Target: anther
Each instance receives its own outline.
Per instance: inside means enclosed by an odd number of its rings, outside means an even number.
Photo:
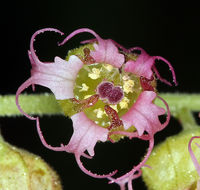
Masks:
[[[74,109],[79,112],[83,111],[83,110],[92,106],[95,105],[99,98],[99,95],[96,94],[86,99],[82,100],[78,100],[75,98],[72,99],[72,100],[75,105]]]
[[[105,109],[106,114],[107,114],[111,121],[111,124],[108,128],[108,130],[112,130],[111,129],[119,127],[123,125],[123,122],[120,120],[118,115],[117,112],[108,105],[105,105],[104,109]]]
[[[83,49],[84,55],[84,62],[88,64],[92,64],[96,62],[95,61],[94,59],[90,54],[90,49],[89,48],[85,48]]]
[[[154,77],[152,75],[151,79],[147,79],[147,78],[141,76],[140,78],[140,82],[142,87],[145,91],[154,91],[155,90],[153,86],[152,85],[153,79],[154,81]]]

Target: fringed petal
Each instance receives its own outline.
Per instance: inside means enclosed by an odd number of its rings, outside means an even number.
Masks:
[[[84,156],[84,152],[87,150],[90,155],[90,156],[94,156],[94,148],[97,142],[100,141],[104,142],[107,140],[108,130],[104,128],[100,127],[86,117],[86,115],[82,112],[79,113],[72,116],[72,117],[74,132],[72,137],[68,145],[64,146],[67,152],[71,152],[75,154],[76,160],[81,170],[88,175],[89,175],[96,178],[106,178],[115,175],[116,171],[112,172],[108,174],[102,175],[95,174],[87,170],[83,165],[80,159],[81,156]]]
[[[155,62],[155,60],[160,60],[167,64],[172,74],[174,84],[177,86],[178,84],[176,78],[175,72],[173,67],[172,66],[169,61],[164,58],[160,56],[153,56]],[[167,80],[162,78],[158,72],[158,71],[157,72],[154,70],[157,70],[156,68],[154,65],[153,69],[157,76],[159,80],[171,86],[171,83],[167,81]]]
[[[91,56],[94,58],[96,62],[102,62],[113,65],[115,67],[120,68],[124,62],[125,60],[124,55],[119,53],[118,49],[111,40],[101,40],[98,44],[94,44],[95,51],[93,51],[91,52]]]
[[[108,178],[116,174],[117,172],[117,170],[114,171],[108,174],[105,174],[101,175],[93,173],[85,168],[82,163],[80,159],[80,155],[75,154],[75,156],[77,163],[82,171],[88,175],[95,178]]]
[[[63,35],[65,34],[57,29],[51,28],[44,28],[46,29],[42,29],[37,31],[32,35],[30,43],[30,52],[29,50],[31,57],[31,59],[30,59],[32,64],[42,63],[38,58],[35,52],[34,47],[34,42],[37,35],[48,31],[49,32],[55,32],[61,34],[59,35]],[[30,56],[28,57],[30,58]]]
[[[140,55],[139,56],[136,61],[130,60],[126,62],[124,70],[127,72],[130,72],[138,76],[142,76],[148,79],[151,79],[153,74],[152,69],[152,67],[154,63],[154,59],[151,57],[150,56],[146,57],[146,56],[142,54]]]
[[[39,60],[35,52],[34,47],[34,42],[37,35],[44,32],[49,31],[53,31],[62,35],[64,34],[60,31],[56,29],[52,28],[45,28],[34,33],[31,39],[30,46],[30,51],[28,51],[29,58],[32,65],[31,76],[31,80],[34,90],[34,84],[36,84],[44,86],[50,88],[53,93],[55,94],[57,100],[58,99],[65,99],[72,98],[74,97],[73,92],[73,87],[76,76],[78,72],[83,65],[83,64],[79,58],[75,56],[71,56],[68,62],[56,56],[54,62],[50,63],[44,63]]]
[[[144,157],[144,158],[138,165],[133,167],[133,169],[124,175],[115,179],[111,177],[107,178],[111,181],[108,183],[116,183],[123,189],[127,183],[128,185],[128,190],[133,190],[132,184],[132,180],[133,180],[141,176],[141,167],[146,167],[146,165],[145,164],[149,157],[151,153],[154,146],[154,140],[153,136],[150,136],[149,141],[149,147],[147,152],[145,156]]]
[[[90,155],[90,156],[94,156],[94,147],[98,140],[99,141],[105,142],[107,140],[108,130],[104,128],[100,127],[93,122],[94,121],[89,120],[83,112],[81,112],[72,116],[71,118],[73,122],[74,133],[69,143],[66,147],[69,152],[72,152],[78,155],[81,155],[87,150]]]
[[[82,29],[78,29],[76,30],[70,34],[60,43],[57,45],[63,45],[70,39],[76,35],[80,33],[84,33],[85,32],[90,33],[95,36],[96,40],[94,40],[95,42],[97,39],[98,42],[102,40],[103,40],[99,35],[92,30],[87,28],[80,28]],[[93,38],[92,40],[93,42]]]
[[[129,50],[127,49],[123,46],[115,41],[111,39],[107,39],[111,41],[112,41],[113,44],[124,52],[129,53]],[[90,40],[85,40],[80,42],[81,44],[92,43],[97,42],[97,39],[88,39]]]
[[[141,51],[141,52],[138,56],[137,60],[136,61],[130,60],[126,62],[124,70],[128,72],[130,72],[139,76],[142,76],[148,79],[151,79],[153,72],[151,71],[154,71],[158,79],[166,84],[171,86],[172,84],[168,81],[166,79],[162,78],[157,69],[155,65],[155,61],[157,60],[161,60],[168,65],[173,77],[173,81],[177,86],[176,76],[173,68],[169,61],[168,61],[164,58],[160,56],[151,56],[146,53],[146,51],[139,47],[133,47],[128,50],[129,52],[136,51]]]
[[[71,57],[70,55],[69,61],[66,61],[58,57],[55,57],[55,62],[51,63],[38,63],[33,65],[31,72],[31,76],[33,84],[36,84],[44,86],[50,89],[54,94],[56,98],[57,99],[61,99],[59,100],[72,98],[74,97],[73,90],[75,80],[78,73],[81,68],[82,68],[83,64],[81,60],[76,56],[72,55]]]
[[[59,45],[63,45],[64,44],[70,39],[74,36],[80,33],[86,32],[90,33],[95,36],[96,40],[94,39],[83,41],[82,43],[90,42],[89,43],[97,41],[98,43],[99,44],[94,44],[95,51],[93,51],[92,50],[91,55],[95,60],[97,62],[102,62],[113,65],[114,66],[119,68],[120,67],[121,67],[125,60],[124,55],[119,53],[118,49],[115,45],[112,40],[104,40],[97,34],[92,30],[87,28],[83,28],[81,29],[76,30],[73,32],[62,41]]]
[[[154,63],[154,61],[151,56],[148,55],[142,48],[138,47],[134,47],[127,50],[130,52],[137,50],[141,51],[141,52],[136,60],[137,61],[130,60],[126,62],[124,70],[127,72],[130,72],[136,75],[146,77],[144,78],[151,79],[153,74],[152,69],[152,67]]]
[[[191,144],[193,140],[199,138],[200,140],[200,136],[195,136],[191,138],[188,145],[188,149],[192,160],[197,171],[199,176],[200,176],[200,163],[198,163],[198,161],[194,154],[192,150]]]
[[[161,130],[162,128],[163,130],[163,126],[160,122],[158,116],[161,115],[165,114],[165,110],[164,109],[157,106],[153,103],[152,104],[153,101],[156,97],[156,93],[152,91],[146,91],[142,92],[135,103],[126,114],[121,117],[123,118],[121,118],[124,124],[125,129],[127,129],[131,126],[134,125],[137,130],[139,135],[141,136],[144,132],[145,131],[149,133],[149,134],[153,136],[156,132]]]

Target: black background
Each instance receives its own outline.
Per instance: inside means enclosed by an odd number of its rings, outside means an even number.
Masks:
[[[199,81],[199,73],[200,69],[199,58],[199,34],[200,16],[198,6],[191,1],[183,3],[182,1],[177,5],[168,1],[105,1],[80,1],[57,0],[25,1],[8,1],[2,6],[1,17],[2,22],[1,27],[1,57],[0,80],[0,94],[14,94],[19,86],[30,76],[30,65],[27,53],[31,36],[38,29],[49,27],[57,28],[63,31],[66,35],[79,28],[87,27],[93,29],[103,38],[111,38],[127,47],[139,46],[144,48],[151,55],[159,55],[164,57],[170,61],[175,69],[179,86],[177,87],[169,87],[162,83],[158,83],[158,89],[162,92],[186,92],[191,93],[200,92]],[[48,150],[42,146],[38,138],[35,127],[35,123],[23,117],[19,118],[0,118],[0,124],[2,133],[7,141],[20,147],[26,148],[32,152],[40,155],[60,174],[64,188],[64,190],[93,189],[118,189],[117,185],[108,185],[106,180],[94,179],[82,173],[78,167],[72,154],[64,153],[59,153]],[[90,169],[95,172],[102,173],[107,173],[117,168],[121,174],[131,169],[134,164],[137,164],[147,148],[147,144],[137,140],[130,141],[126,140],[117,144],[103,143],[96,146],[96,156],[94,160],[87,161],[83,159],[84,164]],[[43,61],[52,61],[56,55],[64,58],[68,50],[78,46],[80,40],[89,39],[93,36],[86,34],[79,35],[62,47],[57,47],[56,42],[62,40],[59,35],[48,33],[37,37],[35,44],[35,48],[39,57]],[[51,144],[57,146],[61,143],[67,143],[72,133],[71,121],[61,116],[41,118],[41,125],[47,140]],[[180,130],[180,126],[178,122],[172,119],[167,129],[156,136],[156,140],[159,141],[168,135],[173,134]],[[170,73],[166,65],[162,64],[157,64],[162,74],[172,81]],[[146,189],[140,178],[134,182],[134,189]],[[49,91],[44,88],[38,88],[38,92]]]

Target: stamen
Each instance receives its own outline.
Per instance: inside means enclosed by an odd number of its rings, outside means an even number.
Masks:
[[[95,105],[99,98],[99,95],[96,94],[86,99],[80,100],[75,99],[77,98],[73,98],[72,101],[75,105],[74,109],[78,112],[80,112],[87,108],[91,107],[91,106]]]
[[[104,110],[105,108],[106,113],[111,120],[111,125],[107,128],[110,130],[117,127],[123,126],[123,122],[120,120],[118,115],[117,112],[108,105],[105,105]]]
[[[90,49],[89,48],[85,48],[83,49],[84,55],[84,57],[80,55],[77,55],[81,61],[85,64],[94,64],[95,62],[94,58],[90,55]]]
[[[154,79],[152,75],[152,78],[151,79],[147,79],[147,78],[141,76],[140,79],[141,84],[142,88],[146,91],[155,91],[154,87],[151,85],[153,84],[151,84]]]
[[[84,59],[85,63],[90,64],[96,63],[95,62],[94,58],[90,55],[90,49],[88,48],[84,48],[83,50],[85,58],[84,56]]]

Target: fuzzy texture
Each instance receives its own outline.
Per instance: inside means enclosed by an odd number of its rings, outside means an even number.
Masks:
[[[131,125],[135,126],[138,132],[139,136],[141,136],[144,132],[145,131],[152,136],[157,132],[163,129],[168,123],[170,114],[168,114],[168,118],[166,123],[165,124],[161,124],[159,120],[158,116],[162,115],[166,112],[165,111],[164,109],[157,106],[153,103],[152,104],[153,101],[156,97],[157,96],[155,92],[149,91],[145,91],[141,93],[136,102],[126,114],[122,116],[122,120],[124,124],[125,129],[128,129]]]
[[[111,40],[101,40],[100,39],[99,44],[94,44],[95,51],[93,51],[92,50],[91,55],[96,61],[97,62],[101,62],[108,63],[118,68],[120,68],[124,62],[125,58],[124,59],[124,55],[119,53],[117,48],[113,43]]]
[[[55,57],[54,62],[43,63],[38,58],[33,47],[33,43],[37,35],[46,31],[53,31],[63,35],[63,33],[56,29],[48,28],[37,31],[32,37],[30,45],[29,58],[32,65],[31,76],[27,81],[20,86],[16,94],[16,102],[19,109],[28,119],[36,120],[37,130],[42,143],[45,147],[55,151],[66,151],[74,154],[77,162],[81,170],[92,177],[99,178],[107,178],[113,182],[119,184],[122,190],[125,189],[125,185],[128,184],[128,189],[132,190],[132,180],[140,176],[141,174],[141,167],[144,167],[147,160],[150,155],[154,145],[154,134],[166,127],[169,121],[170,117],[169,109],[167,103],[153,91],[153,88],[148,91],[144,90],[130,109],[121,119],[126,130],[133,125],[138,130],[134,133],[121,131],[110,132],[108,129],[102,128],[86,117],[84,113],[80,112],[72,116],[73,126],[74,132],[71,139],[67,145],[60,144],[62,145],[59,147],[53,147],[46,142],[41,130],[38,116],[37,118],[30,116],[22,110],[18,102],[18,98],[22,91],[30,85],[34,86],[36,84],[47,87],[54,93],[56,99],[60,100],[74,98],[73,90],[76,77],[83,64],[82,59],[74,55],[70,56],[68,62],[58,57]],[[104,175],[97,175],[87,170],[83,165],[81,161],[81,156],[88,158],[92,158],[95,155],[94,150],[95,144],[99,141],[105,142],[112,134],[124,135],[130,138],[138,138],[142,140],[149,141],[149,147],[146,155],[142,161],[129,172],[116,179],[112,177],[117,171]],[[95,50],[90,52],[90,56],[98,63],[104,63],[109,64],[117,68],[121,68],[123,64],[125,65],[124,70],[140,77],[144,77],[148,79],[152,79],[154,71],[160,80],[170,85],[170,83],[161,77],[155,66],[155,60],[160,59],[167,63],[172,72],[174,82],[176,83],[176,78],[171,64],[162,57],[154,56],[150,56],[141,48],[135,48],[127,49],[110,39],[104,40],[92,30],[87,28],[83,28],[74,31],[63,40],[59,45],[63,45],[74,36],[80,33],[86,32],[91,34],[96,38],[94,39],[85,41],[82,43],[93,43],[93,45]],[[157,106],[153,103],[156,97],[163,101],[167,109],[168,115],[165,123],[161,124],[159,120],[158,116],[165,114],[165,110]],[[130,60],[125,63],[125,56],[118,50],[121,49],[126,53],[136,50],[142,50],[136,61]],[[85,153],[86,150],[89,154],[89,155]],[[146,130],[147,134],[143,134]]]
[[[173,68],[169,61],[168,61],[164,58],[160,56],[151,56],[147,54],[145,50],[139,47],[134,47],[127,50],[128,52],[137,51],[139,50],[141,52],[138,56],[137,60],[135,61],[128,61],[125,66],[125,71],[130,72],[139,76],[142,76],[148,79],[151,79],[153,74],[152,70],[153,71],[154,71],[159,80],[171,86],[172,84],[168,81],[166,79],[162,78],[157,69],[155,65],[155,61],[157,60],[161,60],[162,61],[168,65],[173,77],[173,81],[177,86],[176,76]]]
[[[56,98],[61,100],[66,99],[72,98],[74,97],[73,90],[74,83],[78,72],[83,65],[83,64],[80,59],[76,56],[70,56],[70,57],[69,61],[66,61],[58,57],[55,57],[54,62],[50,63],[36,63],[32,64],[31,77],[29,80],[32,84],[36,84],[47,87],[53,92]],[[28,87],[24,85],[23,88],[24,88]]]
[[[90,156],[94,156],[94,148],[97,141],[101,141],[104,142],[107,140],[108,130],[104,128],[100,127],[86,117],[86,115],[82,112],[81,112],[72,116],[71,118],[73,122],[74,133],[69,143],[66,147],[70,153],[71,152],[72,152],[78,155],[81,155],[87,150]],[[81,130],[79,130],[79,129],[81,125]]]

